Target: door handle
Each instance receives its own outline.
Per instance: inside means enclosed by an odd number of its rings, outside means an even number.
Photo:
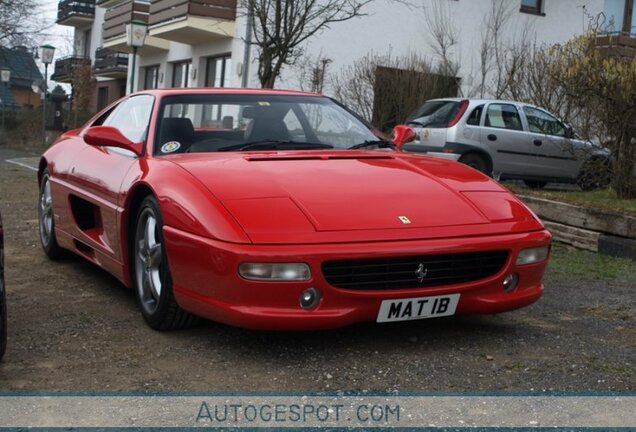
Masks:
[[[490,134],[487,136],[488,140],[492,141],[496,141],[497,140],[497,136],[493,134]]]
[[[535,139],[533,142],[534,145],[536,146],[540,146],[542,145],[542,141],[538,139]]]

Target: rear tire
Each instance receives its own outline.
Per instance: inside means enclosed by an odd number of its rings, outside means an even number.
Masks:
[[[198,322],[199,318],[181,309],[174,298],[171,279],[163,237],[163,222],[157,200],[152,196],[147,196],[142,202],[137,214],[132,247],[133,274],[136,296],[143,318],[149,326],[156,330],[167,330],[188,328]]]
[[[55,225],[51,189],[50,176],[47,168],[43,170],[40,186],[38,209],[39,235],[42,248],[50,260],[57,260],[66,256],[66,251],[59,246],[55,234]]]
[[[542,189],[546,186],[547,182],[542,181],[524,180],[524,183],[528,188],[533,189]]]
[[[468,153],[459,158],[459,162],[463,163],[489,176],[492,174],[489,164],[485,157],[477,153]]]

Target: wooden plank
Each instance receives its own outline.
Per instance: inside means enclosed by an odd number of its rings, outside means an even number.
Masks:
[[[572,226],[628,238],[636,239],[636,217],[621,214],[602,211],[549,200],[526,196],[519,196],[540,218]]]
[[[548,230],[552,233],[554,240],[574,246],[580,249],[588,250],[594,252],[598,252],[598,246],[600,235],[600,233],[579,228],[573,227],[555,222],[544,220],[543,222]]]

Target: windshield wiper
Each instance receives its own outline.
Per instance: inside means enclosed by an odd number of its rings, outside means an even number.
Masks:
[[[259,141],[244,143],[220,148],[217,151],[221,152],[226,151],[235,151],[257,150],[261,149],[265,150],[270,149],[302,150],[325,149],[330,149],[334,146],[318,143],[313,143],[279,140],[263,140]]]
[[[369,147],[387,148],[396,149],[397,147],[392,143],[388,141],[384,140],[367,140],[362,143],[354,145],[348,148],[349,150],[358,149]]]

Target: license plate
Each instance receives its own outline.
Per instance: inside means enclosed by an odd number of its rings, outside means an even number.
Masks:
[[[431,318],[454,315],[460,296],[460,294],[447,295],[387,300],[382,301],[377,318],[377,322],[391,322],[413,320]]]

